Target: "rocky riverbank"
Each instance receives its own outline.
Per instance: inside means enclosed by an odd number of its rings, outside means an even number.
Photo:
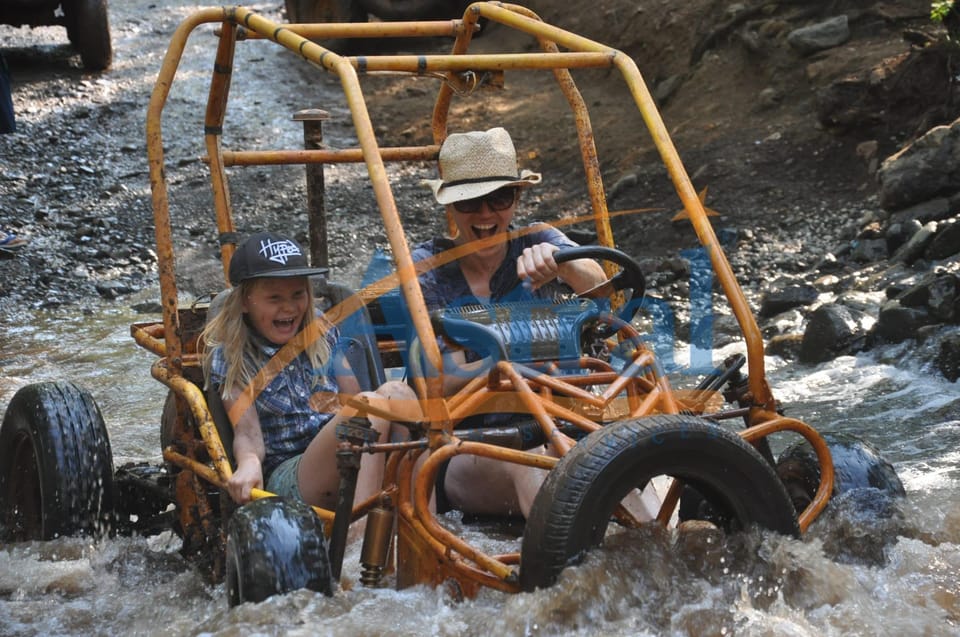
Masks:
[[[545,1],[535,8],[549,20],[622,48],[636,59],[656,95],[693,180],[720,214],[715,226],[761,322],[772,353],[810,363],[896,341],[948,378],[957,379],[960,354],[958,260],[960,179],[947,168],[957,165],[953,125],[959,101],[948,72],[951,54],[924,3],[835,3],[829,7],[693,3],[678,14],[659,1],[602,0],[591,15],[570,16],[565,3]],[[22,311],[65,306],[92,313],[104,299],[127,299],[156,284],[154,242],[143,128],[152,82],[173,28],[196,6],[188,2],[151,3],[133,0],[110,5],[116,62],[110,71],[94,76],[83,71],[58,28],[30,30],[1,27],[3,51],[12,68],[18,132],[0,137],[0,227],[30,240],[26,247],[0,259],[0,315],[12,324]],[[503,123],[513,132],[530,168],[545,172],[544,185],[524,203],[533,218],[555,219],[583,209],[575,156],[562,144],[535,142],[535,135],[568,107],[550,97],[527,108],[507,108],[517,96],[508,89],[479,107],[455,106],[457,128]],[[629,103],[606,76],[588,76],[580,86],[590,97],[603,164],[611,209],[625,210],[676,201],[651,148],[631,143],[637,123],[622,116]],[[181,138],[195,132],[205,97],[202,93],[183,96],[168,125],[168,181],[182,205],[175,234],[187,249],[182,267],[185,289],[198,294],[216,285],[216,239],[209,233],[210,197],[205,166]],[[687,298],[691,265],[678,252],[692,245],[689,229],[669,215],[626,215],[615,222],[618,241],[627,252],[641,256],[654,293],[670,300]],[[335,271],[354,277],[383,240],[363,176],[334,170],[329,231]],[[264,113],[280,91],[292,95],[283,105],[291,112],[317,101],[327,77],[310,93],[301,73],[265,54],[247,59],[260,69],[260,81],[245,84],[232,103],[237,119],[275,126],[291,113]],[[283,227],[282,214],[303,202],[303,175],[265,171],[251,179],[253,190],[234,193],[243,231]],[[430,135],[426,117],[434,92],[415,85],[404,94],[403,108],[389,107],[396,94],[374,82],[369,90],[383,144],[423,143]],[[439,223],[422,190],[398,187],[396,195],[415,240],[438,231]],[[332,140],[350,138],[349,120],[340,112],[327,129]],[[718,345],[735,336],[722,313],[713,324]],[[282,21],[282,2],[257,5],[266,15]],[[615,13],[626,26],[618,35],[603,26]],[[208,58],[190,56],[191,69],[207,74]],[[496,44],[497,30],[488,30],[483,46]],[[415,182],[419,173],[406,170],[401,180]],[[641,19],[643,30],[627,29]]]

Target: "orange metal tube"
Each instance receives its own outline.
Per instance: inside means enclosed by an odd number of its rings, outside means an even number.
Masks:
[[[160,359],[154,363],[151,369],[152,376],[169,387],[185,400],[195,419],[210,458],[218,474],[225,480],[232,476],[232,469],[215,424],[207,406],[206,400],[200,388],[180,375],[169,373],[168,359]]]
[[[131,335],[137,344],[151,352],[161,357],[166,356],[166,347],[163,339],[164,323],[146,325],[140,324],[135,324],[131,326]]]
[[[186,470],[191,471],[210,483],[223,490],[226,490],[226,481],[212,468],[177,452],[173,447],[167,447],[162,451],[163,458],[167,461]],[[315,506],[311,509],[326,523],[332,523],[334,516],[334,512]],[[276,495],[274,493],[260,489],[254,488],[250,490],[252,499],[259,499]],[[375,503],[369,500],[362,503],[369,508]]]
[[[817,455],[820,466],[820,484],[812,501],[798,517],[798,522],[801,532],[805,532],[809,526],[823,510],[832,495],[834,482],[834,468],[829,448],[826,442],[814,428],[800,420],[789,418],[777,417],[769,421],[754,425],[740,432],[740,436],[749,442],[757,440],[777,432],[788,430],[800,434],[809,442]]]
[[[403,21],[352,23],[291,23],[282,25],[288,30],[309,40],[324,39],[403,37],[455,37],[463,28],[462,20],[449,20],[447,21]],[[244,31],[242,39],[268,39],[268,37],[255,31]]]
[[[412,492],[412,476],[419,454],[407,454],[400,463],[398,475],[398,513],[416,532],[440,560],[467,580],[477,582],[488,587],[506,592],[519,592],[519,584],[514,581],[508,581],[478,569],[469,564],[430,533],[418,517],[414,505],[409,497]],[[417,485],[431,492],[434,487],[435,474],[431,477],[425,476],[421,470],[417,478]],[[500,561],[498,557],[492,557],[496,561]]]
[[[320,163],[328,164],[345,163],[360,163],[364,161],[363,151],[357,147],[352,149],[286,150],[246,151],[221,151],[224,166],[274,165]],[[384,161],[427,161],[436,159],[440,146],[430,145],[422,147],[387,147],[378,149]],[[211,158],[207,157],[203,160],[209,162]]]
[[[512,382],[517,393],[529,411],[536,419],[549,443],[558,456],[562,456],[569,452],[575,442],[561,432],[545,407],[545,401],[541,401],[521,376],[508,361],[499,361],[498,370]]]
[[[204,124],[204,139],[209,161],[213,200],[218,230],[221,234],[234,232],[235,228],[233,222],[228,184],[222,154],[222,131],[226,110],[231,81],[237,33],[237,26],[226,20],[222,28],[211,81]],[[219,246],[225,282],[229,280],[229,264],[236,247],[233,243],[223,243]]]
[[[554,53],[526,53],[434,55],[407,55],[367,57],[345,57],[360,73],[384,71],[392,71],[415,74],[434,72],[459,72],[477,70],[523,70],[585,68],[612,68],[614,55],[610,52],[601,53],[591,52],[558,52]]]
[[[179,375],[182,353],[175,278],[175,262],[172,247],[172,233],[169,214],[169,202],[165,174],[161,115],[188,36],[200,24],[221,20],[224,15],[223,9],[205,9],[190,15],[175,30],[165,55],[148,105],[146,124],[146,139],[157,250],[157,260],[164,320],[165,346],[170,363],[169,367],[172,374]]]
[[[414,487],[414,511],[425,532],[433,536],[444,549],[444,554],[452,549],[503,581],[514,582],[516,577],[513,569],[469,545],[461,539],[438,524],[429,511],[430,490],[435,483],[437,473],[441,464],[456,455],[465,453],[509,461],[550,470],[556,463],[558,459],[479,443],[463,442],[453,442],[433,451],[420,468],[418,478]]]

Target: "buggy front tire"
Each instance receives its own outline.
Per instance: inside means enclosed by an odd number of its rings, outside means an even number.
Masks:
[[[226,550],[226,586],[229,605],[234,606],[246,602],[260,602],[273,595],[283,594],[304,588],[332,596],[333,584],[322,521],[309,506],[302,502],[278,497],[270,497],[251,502],[236,510],[229,521]]]
[[[16,541],[53,539],[59,536],[82,535],[101,536],[109,531],[113,515],[114,493],[112,452],[103,418],[91,395],[70,382],[47,382],[25,386],[16,393],[8,406],[0,431],[0,524],[3,537]]]
[[[587,551],[602,543],[615,508],[632,489],[641,489],[654,477],[666,475],[680,480],[702,494],[712,513],[709,520],[730,534],[754,525],[795,537],[800,535],[793,507],[772,466],[749,444],[735,434],[697,417],[682,415],[659,415],[611,424],[590,434],[565,455],[549,474],[533,502],[522,542],[520,569],[521,589],[528,591],[553,585],[565,567],[579,562]]]

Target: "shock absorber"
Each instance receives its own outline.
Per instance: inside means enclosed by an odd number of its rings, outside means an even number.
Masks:
[[[393,531],[394,519],[394,508],[389,497],[383,496],[377,505],[368,512],[367,523],[361,554],[361,572],[360,579],[362,584],[367,587],[375,587],[380,584],[387,563]]]
[[[340,474],[338,497],[328,551],[332,576],[336,581],[340,576],[349,526],[352,521],[352,512],[361,460],[362,444],[375,442],[378,438],[378,433],[365,417],[355,417],[337,426],[336,437],[340,440],[336,454],[337,467]]]

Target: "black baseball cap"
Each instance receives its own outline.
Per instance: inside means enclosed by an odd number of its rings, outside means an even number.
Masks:
[[[229,269],[229,279],[231,284],[235,286],[248,279],[274,277],[293,277],[323,275],[328,272],[328,268],[310,267],[301,246],[290,238],[270,232],[262,232],[250,236],[240,244],[231,259]]]

